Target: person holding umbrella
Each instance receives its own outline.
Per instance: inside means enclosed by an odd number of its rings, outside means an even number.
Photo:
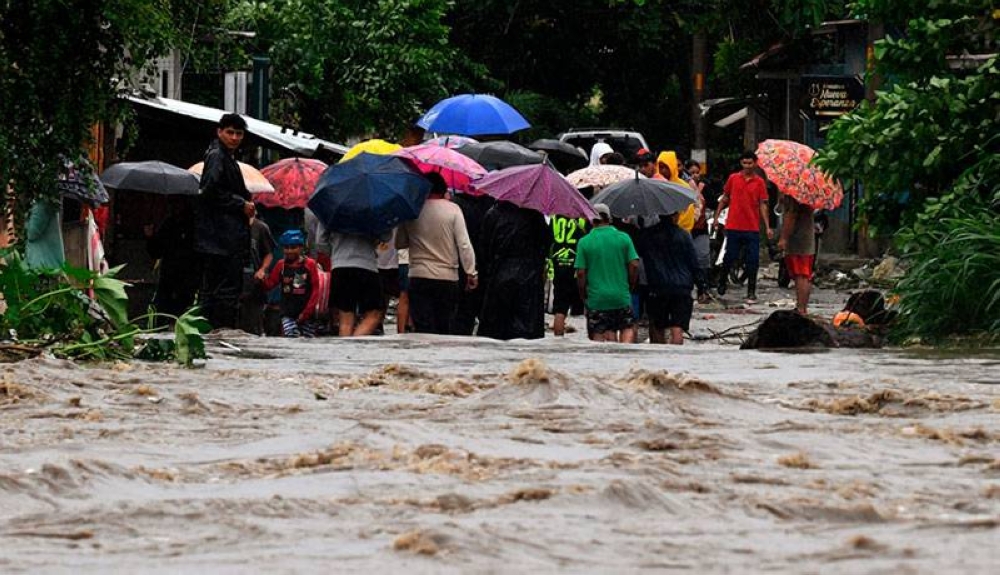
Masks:
[[[383,297],[381,280],[379,276],[377,245],[390,239],[392,233],[386,232],[381,237],[344,233],[328,230],[321,238],[319,243],[330,245],[331,269],[330,279],[331,289],[330,302],[338,313],[339,336],[343,337],[372,335],[381,327],[386,301]],[[360,314],[361,322],[355,322]]]
[[[815,230],[813,218],[814,214],[813,208],[797,201],[791,195],[783,195],[780,201],[782,209],[782,225],[777,248],[784,253],[784,260],[789,276],[794,283],[796,294],[796,310],[803,315],[807,315],[815,253]]]
[[[200,303],[205,316],[213,328],[236,327],[238,300],[242,286],[244,256],[250,245],[250,219],[256,211],[234,155],[243,142],[247,122],[237,114],[224,114],[218,123],[216,140],[211,143],[206,153],[200,184],[201,193],[198,198],[195,214],[195,250],[202,256],[203,270]]]
[[[507,201],[500,201],[483,218],[481,233],[481,253],[483,258],[479,265],[484,269],[485,282],[483,304],[478,335],[503,340],[520,338],[537,339],[544,337],[544,305],[545,261],[551,241],[551,234],[542,214],[534,209],[523,208]]]
[[[465,289],[475,289],[478,284],[478,275],[474,253],[460,208],[447,198],[447,184],[441,174],[434,172],[424,175],[432,186],[417,219],[404,222],[397,228],[396,249],[409,249],[409,274],[410,316],[416,332],[425,333],[448,334],[450,330],[450,323],[458,297],[458,271],[460,264],[466,275]]]

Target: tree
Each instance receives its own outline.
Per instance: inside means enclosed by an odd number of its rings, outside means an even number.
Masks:
[[[820,153],[816,162],[837,177],[861,182],[866,192],[860,207],[875,231],[892,234],[912,267],[896,289],[901,296],[901,334],[933,338],[955,333],[983,332],[1000,336],[1000,156],[1000,66],[996,53],[996,37],[1000,15],[991,0],[923,0],[919,2],[896,0],[859,0],[854,7],[857,16],[884,21],[890,29],[900,30],[875,45],[876,72],[888,81],[888,87],[877,92],[876,99],[834,123],[827,134],[827,145]]]
[[[480,78],[475,88],[521,99],[523,94],[532,94],[529,102],[549,102],[562,106],[563,114],[552,114],[553,104],[544,104],[545,118],[564,121],[563,125],[544,125],[549,134],[536,129],[530,136],[549,136],[578,122],[630,126],[643,130],[648,139],[658,142],[683,142],[690,128],[681,84],[686,73],[688,41],[676,3],[661,0],[644,3],[598,0],[522,0],[514,3],[495,0],[458,0],[448,20],[452,23],[451,42],[472,59],[485,65],[492,78]]]
[[[124,108],[118,97],[119,92],[152,57],[166,52],[176,38],[177,29],[172,18],[175,11],[189,8],[188,3],[179,0],[154,2],[139,0],[6,0],[0,3],[0,113],[5,125],[0,134],[0,182],[11,184],[16,200],[17,224],[22,225],[29,206],[38,198],[55,197],[60,155],[78,159],[91,140],[91,129],[96,123],[122,117]],[[0,193],[7,206],[8,187],[0,183]]]
[[[965,0],[950,2],[923,0],[920,6],[896,0],[863,0],[855,5],[856,15],[880,20],[903,31],[903,35],[890,35],[875,46],[876,72],[889,81],[888,87],[878,93],[875,101],[842,118],[829,129],[826,146],[817,162],[838,177],[863,182],[866,191],[863,208],[875,230],[890,233],[899,225],[909,223],[924,209],[927,200],[950,190],[963,172],[1000,151],[1000,132],[997,128],[1000,108],[1000,79],[996,57],[983,60],[970,59],[966,65],[956,58],[966,54],[988,54],[996,51],[992,44],[998,25],[990,0]],[[900,21],[900,14],[920,14],[907,21]]]
[[[273,85],[278,88],[273,100],[274,116],[292,125],[329,137],[342,138],[367,134],[393,135],[426,108],[447,93],[447,83],[463,84],[461,77],[482,71],[470,64],[448,42],[448,28],[441,22],[451,3],[446,0],[275,0],[270,2],[238,1],[229,21],[231,25],[255,31],[258,39],[256,50],[270,55],[273,67]]]

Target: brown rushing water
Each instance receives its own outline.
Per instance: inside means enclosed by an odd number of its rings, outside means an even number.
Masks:
[[[191,370],[148,364],[85,366],[46,358],[4,366],[0,396],[0,571],[7,573],[68,572],[473,572],[904,573],[995,573],[1000,562],[1000,398],[1000,360],[994,355],[960,356],[877,350],[795,354],[745,352],[712,341],[675,348],[589,344],[579,334],[563,341],[509,342],[418,336],[344,340],[295,341],[222,335],[206,368]],[[733,326],[748,318],[728,317]]]

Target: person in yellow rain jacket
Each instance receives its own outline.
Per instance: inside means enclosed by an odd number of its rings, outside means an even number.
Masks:
[[[665,151],[660,153],[657,159],[657,169],[659,174],[666,180],[683,186],[690,187],[679,175],[679,164],[677,156],[674,151]],[[690,233],[699,214],[702,207],[699,203],[691,206],[686,210],[680,213],[680,218],[678,222],[679,227]]]

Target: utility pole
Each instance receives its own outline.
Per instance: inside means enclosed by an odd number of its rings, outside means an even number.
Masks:
[[[704,86],[707,69],[707,38],[703,30],[694,34],[692,42],[692,68],[693,96],[691,108],[691,114],[693,125],[694,142],[690,157],[701,164],[703,172],[707,169],[707,150],[706,121],[701,112],[699,105],[704,99]]]

